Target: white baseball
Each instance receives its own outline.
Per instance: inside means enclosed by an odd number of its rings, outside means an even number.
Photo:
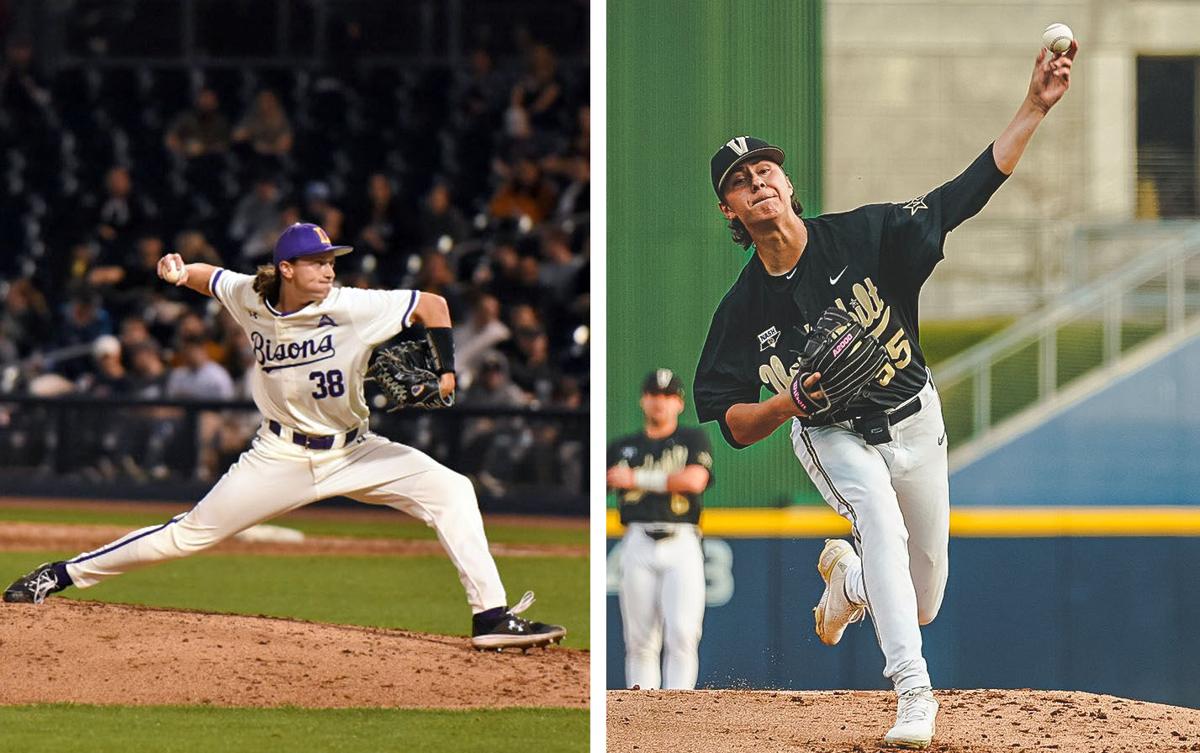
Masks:
[[[166,270],[164,271],[163,278],[169,283],[174,284],[178,283],[183,273],[183,269],[177,266],[174,260],[168,260]]]
[[[1057,54],[1065,53],[1069,48],[1074,37],[1070,28],[1066,25],[1062,23],[1053,23],[1046,28],[1042,36],[1042,43],[1045,48]]]

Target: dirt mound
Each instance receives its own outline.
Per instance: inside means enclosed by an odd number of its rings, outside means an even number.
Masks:
[[[607,750],[611,753],[668,750],[692,753],[802,751],[806,753],[869,753],[882,750],[881,737],[894,722],[895,698],[891,692],[841,691],[809,692],[771,691],[610,691],[607,695]],[[1026,690],[935,690],[940,705],[935,742],[928,750],[943,753],[1025,752],[1054,753],[1160,753],[1167,751],[1200,751],[1200,710],[1162,705],[1088,693]]]
[[[6,677],[0,685],[0,704],[59,702],[137,705],[291,706],[317,708],[352,707],[463,708],[546,706],[581,708],[588,706],[589,653],[558,648],[528,652],[481,653],[471,650],[466,638],[258,617],[240,616],[52,599],[41,605],[0,604],[0,650]]]

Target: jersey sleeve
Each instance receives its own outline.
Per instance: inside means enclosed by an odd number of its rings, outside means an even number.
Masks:
[[[389,339],[408,327],[419,299],[419,290],[366,290],[343,288],[342,293],[350,310],[351,318],[356,332],[363,341],[371,345],[376,345]]]
[[[742,363],[744,356],[736,343],[736,328],[733,323],[732,307],[727,297],[714,315],[697,368],[693,390],[699,422],[717,421],[723,436],[730,445],[739,449],[747,446],[735,440],[726,422],[725,415],[729,408],[736,404],[757,402],[761,386],[756,382],[747,381],[744,375],[754,371]]]
[[[943,257],[943,248],[946,235],[964,221],[979,212],[1007,177],[996,165],[991,144],[960,175],[927,193],[908,202],[887,205],[884,230],[884,258],[881,263],[890,263],[906,272],[909,278],[919,283],[924,281]]]
[[[699,465],[709,472],[706,488],[710,488],[714,481],[712,453],[712,448],[706,433],[702,429],[696,428],[689,431],[687,438],[688,457],[686,463],[688,465]]]
[[[242,323],[248,318],[250,309],[256,305],[257,294],[253,289],[254,276],[238,273],[222,268],[216,268],[209,280],[209,293],[225,307],[237,322]]]

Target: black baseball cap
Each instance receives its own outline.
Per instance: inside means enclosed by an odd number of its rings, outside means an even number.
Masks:
[[[671,369],[659,368],[649,373],[643,383],[642,394],[662,394],[677,395],[683,398],[684,389],[681,381]]]
[[[785,154],[783,150],[761,139],[750,136],[737,136],[726,142],[713,156],[710,164],[713,187],[718,197],[722,198],[721,186],[731,171],[743,162],[752,159],[768,159],[780,165],[784,164]]]

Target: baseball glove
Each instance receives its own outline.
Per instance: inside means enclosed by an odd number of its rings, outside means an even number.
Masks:
[[[451,406],[455,400],[453,394],[445,398],[440,395],[439,379],[430,345],[427,340],[402,342],[396,345],[376,350],[365,379],[376,383],[387,398],[390,405],[388,413],[404,408],[439,408]]]
[[[877,375],[888,359],[886,351],[876,338],[867,332],[850,313],[834,305],[825,310],[811,331],[800,358],[800,368],[790,386],[792,400],[810,417],[840,410],[858,396]],[[802,384],[814,373],[819,373],[820,377],[814,389],[815,395],[804,389]]]

